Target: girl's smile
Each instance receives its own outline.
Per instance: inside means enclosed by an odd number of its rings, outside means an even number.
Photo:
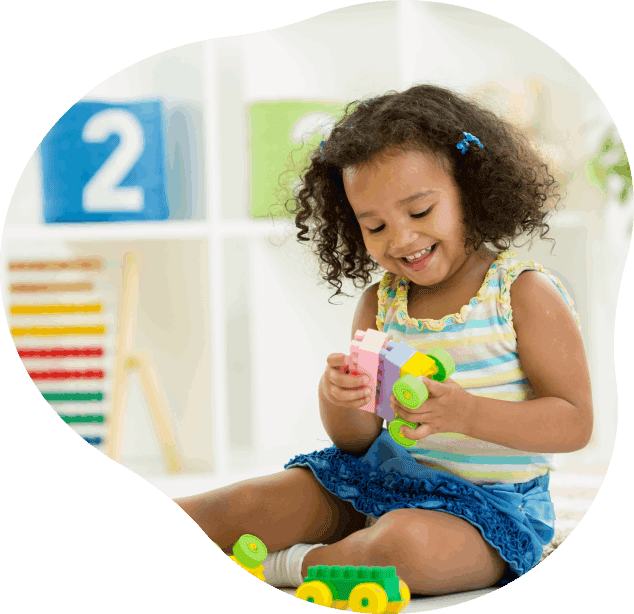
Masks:
[[[358,167],[344,169],[343,180],[346,194],[361,228],[365,245],[370,255],[387,271],[406,277],[417,285],[431,287],[445,282],[459,270],[467,260],[460,193],[451,173],[447,171],[444,164],[434,156],[418,151],[404,152],[389,152],[381,158]]]
[[[410,267],[414,271],[420,271],[424,269],[432,258],[435,252],[436,243],[428,248],[413,255],[405,258],[403,260],[406,267]]]

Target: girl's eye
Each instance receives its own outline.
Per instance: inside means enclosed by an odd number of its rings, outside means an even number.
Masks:
[[[425,210],[419,213],[415,214],[411,214],[410,217],[417,219],[423,218],[429,214],[433,208],[432,205]],[[384,223],[383,225],[373,229],[367,229],[370,234],[374,234],[382,231],[385,227]]]
[[[430,207],[424,211],[417,214],[412,214],[411,217],[417,219],[422,218],[429,214],[432,208],[433,207]]]

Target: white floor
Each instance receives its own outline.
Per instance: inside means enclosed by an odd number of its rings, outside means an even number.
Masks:
[[[604,477],[603,468],[587,473],[582,468],[572,467],[566,472],[555,472],[551,474],[551,494],[557,515],[557,528],[563,528],[569,525],[574,527],[589,507]],[[261,467],[258,472],[234,473],[220,477],[212,475],[198,474],[183,474],[168,476],[161,474],[142,476],[171,499],[200,493],[250,478],[278,472],[280,467]],[[434,610],[469,601],[498,589],[485,589],[437,597],[414,597],[403,612],[422,612]],[[287,594],[294,595],[295,589],[282,589]]]

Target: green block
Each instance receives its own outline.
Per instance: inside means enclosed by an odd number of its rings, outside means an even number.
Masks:
[[[339,103],[292,101],[259,102],[249,106],[250,189],[250,206],[252,218],[290,216],[283,204],[289,199],[302,171],[307,164],[311,153],[316,149],[329,132],[335,120],[343,115],[344,104]]]
[[[438,373],[431,378],[436,381],[443,382],[454,374],[455,370],[455,363],[452,357],[448,353],[447,351],[441,348],[434,348],[427,353],[427,356],[433,359],[438,369]]]
[[[393,393],[397,399],[401,404],[409,409],[416,409],[426,401],[428,397],[428,391],[425,385],[416,377],[408,373],[402,376],[393,386]]]
[[[351,592],[355,586],[362,583],[373,582],[381,586],[386,592],[389,601],[401,601],[398,578],[395,567],[336,566],[321,566],[308,567],[308,575],[304,582],[315,581],[320,581],[328,584],[332,591],[335,600],[348,600]],[[331,585],[335,586],[337,593],[336,597]]]
[[[238,561],[247,568],[257,568],[266,558],[268,553],[266,547],[262,541],[255,536],[248,534],[243,534],[233,546],[233,554]]]

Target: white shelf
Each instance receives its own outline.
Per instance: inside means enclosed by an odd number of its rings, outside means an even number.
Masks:
[[[243,221],[219,221],[210,225],[211,234],[226,237],[260,237],[265,238],[275,236],[280,236],[288,232],[288,229],[294,230],[295,226],[292,220],[278,219],[279,220],[263,219],[252,219]]]
[[[109,241],[150,240],[154,239],[167,240],[205,239],[212,236],[231,237],[266,237],[283,233],[289,221],[263,219],[259,220],[229,221],[213,223],[206,221],[117,222],[64,224],[10,225],[5,226],[2,240],[15,241],[44,241],[53,240],[76,241]]]
[[[283,235],[289,232],[296,233],[292,219],[267,219],[250,219],[239,221],[165,221],[85,223],[69,224],[5,225],[3,240],[18,241],[30,240],[103,241],[149,240],[155,239],[168,240],[205,239],[211,237],[259,237],[264,238]],[[553,228],[564,228],[587,227],[597,215],[585,212],[569,211],[558,212],[548,221]]]
[[[3,240],[35,240],[42,241],[53,240],[78,241],[113,240],[120,241],[142,239],[154,239],[175,238],[180,239],[203,238],[208,234],[208,228],[206,222],[169,221],[153,222],[120,222],[57,224],[9,225],[5,226]]]

